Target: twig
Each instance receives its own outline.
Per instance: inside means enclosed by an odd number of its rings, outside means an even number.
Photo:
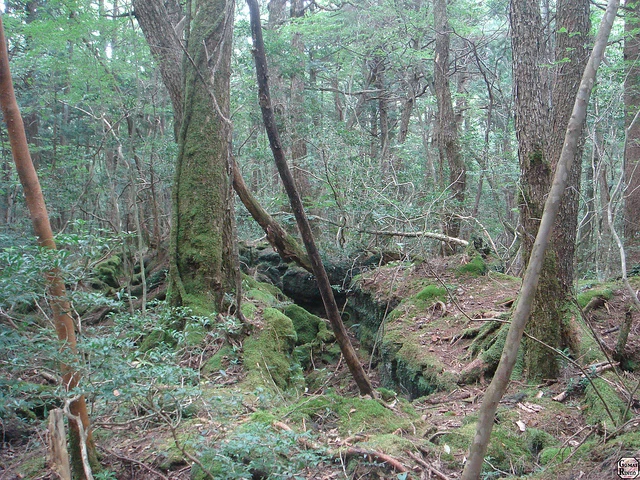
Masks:
[[[109,454],[118,458],[118,459],[126,461],[140,466],[144,468],[155,475],[159,478],[165,480],[169,480],[169,477],[165,476],[159,471],[141,461],[131,458],[115,452],[114,451],[102,446],[98,447]]]
[[[448,476],[436,469],[428,463],[413,453],[408,450],[407,454],[420,465],[429,470],[429,473],[434,475],[442,480],[450,480]]]
[[[67,417],[75,422],[80,436],[80,452],[85,476],[87,480],[94,480],[88,456],[87,447],[87,442],[88,432],[85,431],[80,417],[71,413],[70,410],[70,405],[81,398],[81,394],[72,398],[66,400],[63,411]]]

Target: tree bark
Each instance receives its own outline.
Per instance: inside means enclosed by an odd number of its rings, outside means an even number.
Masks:
[[[628,265],[640,264],[640,121],[633,122],[634,117],[640,111],[640,35],[637,30],[640,26],[640,3],[636,0],[626,0],[625,5],[625,38],[623,51],[625,64],[628,70],[625,76],[624,89],[625,127],[627,131],[624,154],[624,172],[625,180],[624,203],[624,242]]]
[[[164,85],[170,94],[176,122],[181,122],[183,106],[183,77],[182,68],[183,48],[180,43],[178,36],[170,32],[181,31],[176,21],[182,21],[184,14],[171,14],[160,0],[134,0],[135,13],[145,37],[150,44],[154,42],[156,52],[154,56],[161,69],[171,73],[162,75]],[[263,228],[268,240],[284,261],[292,261],[311,272],[311,266],[303,248],[295,238],[290,235],[263,209],[247,187],[242,177],[237,164],[232,159],[233,188],[244,205],[257,223]],[[159,30],[153,30],[163,25],[169,29],[170,34],[158,34]],[[270,3],[274,5],[280,5],[280,0]],[[176,66],[181,68],[179,72],[175,71]]]
[[[144,34],[153,56],[158,64],[163,81],[167,89],[172,102],[174,114],[174,131],[177,139],[183,116],[183,93],[182,47],[184,14],[181,7],[176,0],[161,1],[157,0],[133,0],[134,14]]]
[[[230,0],[194,0],[184,66],[185,86],[183,120],[178,138],[179,148],[173,192],[173,206],[168,297],[173,304],[190,306],[203,314],[226,311],[229,306],[225,295],[239,290],[239,268],[236,243],[231,174],[231,125],[229,120],[230,100],[230,63],[231,59],[234,3]]]
[[[30,155],[23,122],[16,100],[9,67],[7,47],[2,19],[0,15],[0,103],[5,119],[13,157],[17,172],[24,191],[25,198],[39,246],[54,250],[56,246],[39,180]],[[77,345],[74,321],[70,315],[71,307],[67,299],[65,286],[58,270],[54,269],[45,273],[56,332],[59,340],[73,355],[77,355]],[[82,460],[80,455],[82,438],[81,431],[86,434],[86,446],[91,464],[97,464],[97,458],[90,428],[90,423],[84,396],[81,395],[70,404],[70,413],[81,420],[80,424],[73,418],[69,419],[71,435],[71,451],[74,468],[79,478],[86,478],[85,471],[81,466]],[[61,364],[63,385],[68,392],[79,386],[80,375],[68,365]]]
[[[352,346],[338,309],[329,280],[323,265],[299,194],[296,189],[294,180],[285,158],[276,125],[269,92],[267,65],[263,42],[259,8],[256,0],[247,0],[250,12],[250,19],[254,50],[253,49],[259,93],[259,101],[265,127],[275,161],[286,191],[313,269],[323,301],[328,318],[331,324],[342,353],[361,394],[375,396],[373,388]]]
[[[552,186],[546,201],[539,229],[533,247],[515,310],[507,336],[500,362],[480,408],[476,433],[470,449],[470,454],[461,478],[465,480],[476,480],[480,478],[483,461],[490,438],[498,404],[506,389],[517,358],[517,354],[526,323],[532,310],[532,304],[542,268],[545,251],[548,245],[552,229],[559,210],[562,196],[567,184],[570,171],[580,139],[580,135],[586,116],[589,99],[595,80],[597,69],[603,57],[610,32],[619,4],[619,0],[610,0],[600,26],[593,49],[583,75],[566,132],[561,155],[555,173]]]
[[[466,182],[466,170],[459,142],[458,127],[454,113],[448,76],[450,43],[449,24],[447,10],[447,0],[434,0],[434,19],[436,35],[434,78],[434,83],[438,108],[437,142],[441,163],[447,163],[449,167],[449,187],[453,193],[454,205],[450,210],[459,214],[465,198]],[[445,213],[444,226],[444,235],[452,237],[459,237],[460,231],[460,219],[450,213]],[[456,252],[455,245],[445,244],[445,254],[451,254]]]
[[[547,131],[550,116],[547,83],[542,67],[546,60],[546,53],[544,49],[543,22],[538,1],[524,0],[512,0],[510,8],[510,18],[512,33],[513,69],[513,91],[515,111],[515,121],[520,169],[520,190],[519,207],[522,230],[522,254],[525,264],[529,261],[551,180],[553,166],[547,142]],[[557,260],[552,245],[546,252],[533,307],[532,319],[527,326],[528,333],[550,345],[558,347],[560,339],[560,286],[557,275]],[[538,343],[526,340],[524,353],[526,374],[529,379],[555,378],[558,372],[555,356],[549,355]]]

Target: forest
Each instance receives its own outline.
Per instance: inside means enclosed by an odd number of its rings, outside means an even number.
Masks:
[[[165,0],[5,0],[0,3],[0,283],[0,478],[50,480],[203,479],[594,479],[640,478],[640,2],[610,0]]]

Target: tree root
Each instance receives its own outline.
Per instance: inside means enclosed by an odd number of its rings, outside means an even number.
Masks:
[[[361,456],[370,458],[388,465],[396,472],[401,473],[410,472],[410,469],[402,464],[399,460],[389,455],[382,452],[362,448],[354,446],[349,446],[345,449],[334,450],[324,446],[309,439],[298,437],[298,442],[306,448],[324,451],[329,456],[333,458],[357,457]],[[293,432],[292,428],[282,422],[276,421],[272,423],[274,427],[287,432]]]

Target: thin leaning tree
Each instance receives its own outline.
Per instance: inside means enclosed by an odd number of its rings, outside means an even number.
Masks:
[[[25,198],[39,247],[55,250],[56,246],[39,180],[29,150],[24,125],[16,99],[9,67],[8,53],[2,20],[0,15],[0,102],[7,128],[12,154],[18,175],[24,191]],[[92,479],[91,465],[97,465],[97,458],[90,428],[90,424],[84,395],[76,395],[68,404],[67,414],[69,418],[71,455],[76,478]],[[74,321],[70,314],[71,307],[66,295],[64,282],[56,268],[45,272],[49,298],[58,339],[66,350],[73,356],[77,356],[77,345]],[[66,391],[72,391],[79,385],[80,377],[73,367],[63,363],[61,367],[63,385]]]
[[[489,442],[498,404],[507,388],[517,358],[517,354],[527,321],[530,315],[535,294],[542,269],[544,256],[550,240],[553,227],[567,183],[585,119],[590,96],[596,77],[596,73],[603,56],[619,4],[619,0],[609,0],[590,56],[584,71],[571,116],[566,131],[562,150],[555,172],[552,186],[546,201],[540,225],[532,250],[515,311],[509,329],[500,361],[491,383],[487,390],[480,408],[476,433],[470,448],[470,454],[461,478],[465,480],[475,480],[480,478],[484,458]]]
[[[263,120],[275,162],[288,197],[321,295],[327,316],[329,320],[346,363],[362,395],[375,396],[375,392],[368,377],[361,364],[350,341],[333,294],[332,288],[315,242],[310,225],[292,174],[287,163],[277,128],[269,90],[267,64],[262,33],[259,8],[257,0],[247,0],[250,13],[250,20],[253,43],[253,49],[258,87],[259,103],[261,108]]]

